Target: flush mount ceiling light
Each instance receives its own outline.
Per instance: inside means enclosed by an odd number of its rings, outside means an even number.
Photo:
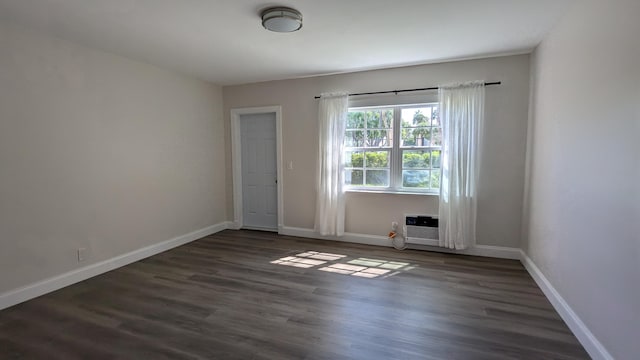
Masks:
[[[293,32],[299,30],[302,26],[302,14],[298,11],[294,9],[286,7],[272,7],[266,9],[261,12],[262,24],[265,29],[276,32]]]

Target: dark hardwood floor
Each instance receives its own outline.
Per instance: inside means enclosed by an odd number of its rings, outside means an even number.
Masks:
[[[519,262],[514,261],[385,248],[282,236],[264,232],[227,230],[13,307],[0,312],[0,359],[378,359],[585,359],[589,357]]]

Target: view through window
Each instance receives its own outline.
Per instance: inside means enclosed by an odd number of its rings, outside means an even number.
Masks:
[[[405,106],[354,108],[349,110],[345,133],[345,183],[349,189],[361,189],[389,191],[411,191],[438,192],[440,185],[442,137],[442,127],[439,121],[437,103]]]

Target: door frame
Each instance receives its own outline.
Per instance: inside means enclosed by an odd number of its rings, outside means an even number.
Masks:
[[[277,232],[281,233],[283,226],[283,192],[282,151],[282,107],[278,105],[276,106],[250,107],[238,108],[232,108],[230,117],[231,127],[231,147],[232,169],[233,193],[233,207],[234,211],[233,228],[240,229],[243,225],[243,205],[242,182],[242,142],[240,122],[242,115],[263,114],[275,114],[276,126],[276,162],[277,184]]]

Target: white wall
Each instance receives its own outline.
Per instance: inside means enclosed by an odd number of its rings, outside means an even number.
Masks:
[[[580,1],[537,49],[532,60],[534,89],[531,124],[530,178],[524,223],[526,224],[524,250],[568,304],[615,359],[637,359],[640,353],[640,203],[640,66],[640,3],[636,0]]]
[[[222,97],[220,88],[145,64],[86,48],[1,22],[0,27],[0,294],[65,272],[225,221],[225,165],[224,128],[222,120]],[[76,248],[88,248],[88,260],[78,264]]]
[[[284,170],[284,226],[313,229],[315,202],[315,186],[317,147],[317,101],[313,97],[323,92],[338,90],[358,92],[423,87],[459,81],[477,80],[502,81],[503,85],[487,87],[486,140],[483,162],[485,166],[481,175],[479,189],[478,244],[520,247],[522,201],[529,88],[529,55],[514,56],[409,67],[302,79],[267,82],[223,88],[226,131],[230,135],[229,125],[230,109],[235,108],[274,105],[282,105],[283,117],[283,163],[294,162],[294,170]],[[391,221],[399,221],[404,213],[437,213],[438,201],[437,196],[398,195],[362,193],[347,193],[346,232],[385,236],[390,228]],[[227,165],[227,191],[231,194],[232,184],[230,161]],[[436,100],[436,92],[423,95],[425,99]],[[229,196],[227,206],[228,214],[232,213],[232,200]],[[361,104],[362,99],[352,98]],[[229,160],[230,146],[227,150]]]

